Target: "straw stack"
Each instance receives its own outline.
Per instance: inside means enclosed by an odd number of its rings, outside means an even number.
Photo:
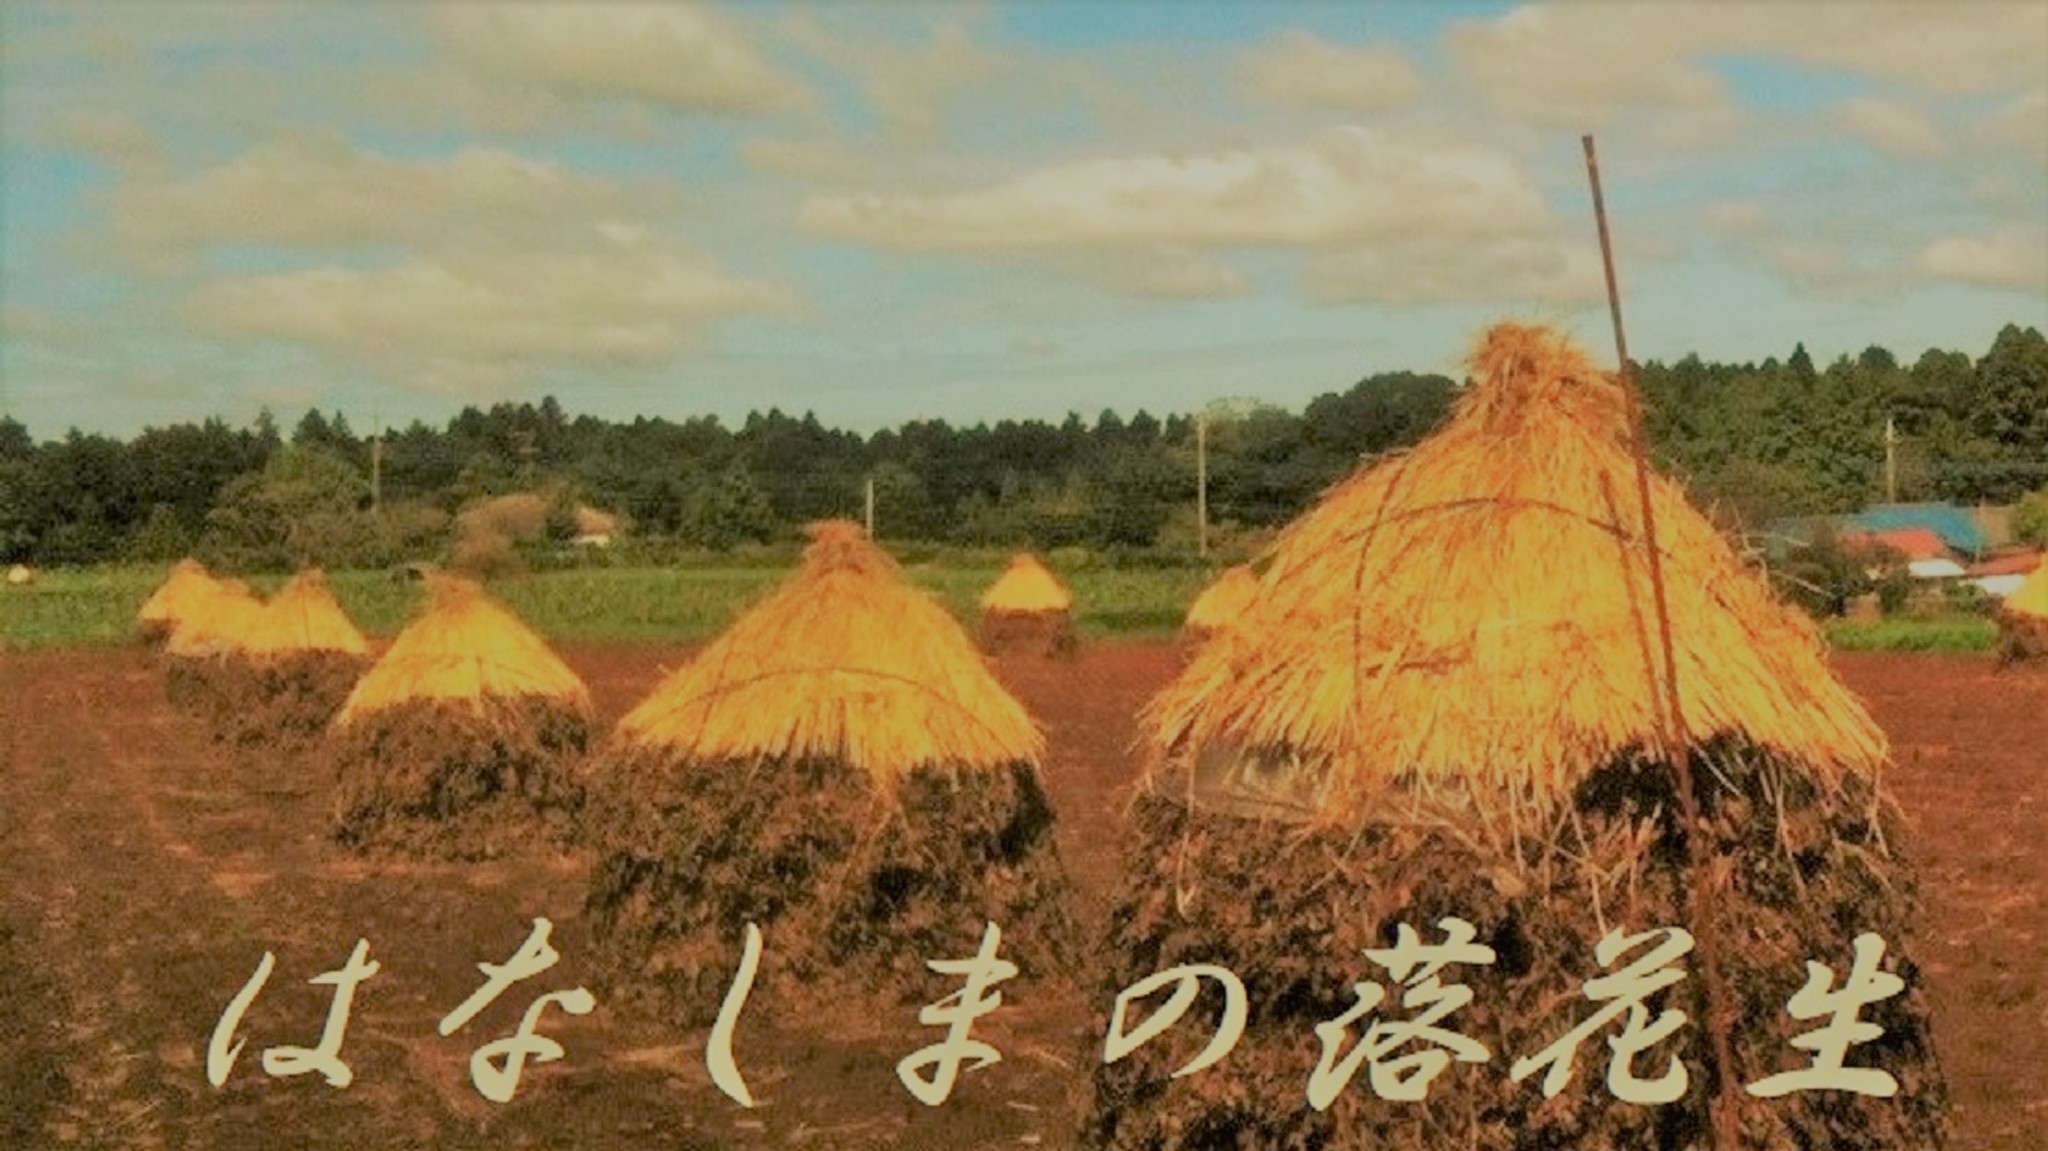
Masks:
[[[982,612],[982,645],[994,654],[1071,655],[1077,646],[1072,619],[1073,596],[1042,563],[1029,553],[1014,554],[1007,569],[984,593],[979,602]]]
[[[449,857],[491,857],[548,835],[547,823],[570,798],[567,761],[584,750],[592,718],[591,698],[581,681],[532,631],[470,581],[434,572],[427,579],[428,604],[348,695],[332,725],[339,763],[336,838],[356,848],[396,848]]]
[[[2036,569],[2008,596],[2000,603],[1995,614],[2000,638],[1996,665],[2001,668],[2016,665],[2048,663],[2048,563]]]
[[[167,698],[175,709],[202,720],[217,732],[227,722],[233,706],[227,693],[230,680],[234,678],[226,665],[243,637],[262,613],[263,604],[241,580],[215,581],[201,572],[198,577],[206,582],[180,594],[174,601],[177,614],[162,648]]]
[[[1038,780],[1043,738],[1021,705],[997,682],[959,624],[849,522],[815,524],[800,569],[626,716],[590,774],[585,830],[600,854],[586,907],[613,992],[697,1024],[712,1018],[747,922],[760,925],[768,946],[756,991],[797,1012],[802,1004],[875,999],[876,1013],[833,1012],[839,1020],[883,1018],[885,1007],[931,998],[926,960],[973,954],[988,919],[1003,929],[1004,955],[1023,969],[1022,987],[1067,972],[1074,934],[1064,906],[1065,884],[1052,839],[1053,814]]]
[[[239,744],[269,744],[295,749],[317,741],[356,681],[370,662],[368,644],[334,598],[322,571],[309,568],[297,574],[237,631],[219,662],[217,684],[226,707],[214,734],[223,741]]]
[[[175,564],[166,578],[143,603],[137,614],[137,631],[148,642],[159,644],[168,639],[178,623],[219,590],[220,586],[197,560],[189,557]]]
[[[1725,1076],[1744,1085],[1811,1062],[1790,1040],[1816,1026],[1786,1012],[1814,960],[1846,974],[1856,934],[1875,931],[1906,991],[1863,1010],[1885,1039],[1850,1051],[1850,1065],[1887,1069],[1900,1085],[1896,1099],[1827,1092],[1764,1099],[1737,1092],[1742,1147],[1931,1147],[1941,1141],[1946,1102],[1913,942],[1914,884],[1878,774],[1888,755],[1882,733],[1830,672],[1814,627],[1771,595],[1671,482],[1654,476],[1651,489],[1687,745],[1702,824],[1680,827],[1672,746],[1660,718],[1661,649],[1621,386],[1550,331],[1508,325],[1483,337],[1454,420],[1411,452],[1353,474],[1282,534],[1256,600],[1147,709],[1150,762],[1133,810],[1135,833],[1112,923],[1106,984],[1118,988],[1182,962],[1220,963],[1245,980],[1252,1020],[1224,1075],[1168,1080],[1209,1038],[1205,1028],[1183,1026],[1098,1071],[1085,1146],[1116,1149],[1181,1145],[1511,1149],[1704,1145],[1710,1098]],[[1437,945],[1446,915],[1470,922],[1497,962],[1446,969],[1474,998],[1443,1025],[1486,1046],[1486,1065],[1450,1064],[1422,1102],[1391,1104],[1375,1096],[1364,1068],[1326,1112],[1303,1106],[1318,1026],[1356,1005],[1353,982],[1379,981],[1388,997],[1377,1018],[1411,1018],[1397,980],[1362,953],[1390,945],[1403,923]],[[1575,1077],[1554,1100],[1508,1074],[1599,1008],[1579,992],[1601,969],[1593,947],[1612,928],[1634,933],[1681,926],[1715,942],[1735,1065],[1717,1066],[1698,953],[1682,962],[1689,978],[1650,1000],[1652,1011],[1683,1009],[1693,1024],[1636,1060],[1645,1078],[1681,1057],[1691,1085],[1678,1100],[1654,1108],[1618,1101],[1605,1087],[1608,1029],[1580,1049]],[[1717,861],[1711,923],[1691,920],[1696,849]]]
[[[1258,590],[1260,580],[1249,565],[1238,565],[1228,569],[1207,585],[1190,605],[1184,620],[1184,633],[1191,639],[1200,640],[1233,627],[1250,605]]]

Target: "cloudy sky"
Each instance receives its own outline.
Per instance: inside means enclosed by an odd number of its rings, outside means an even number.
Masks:
[[[1820,361],[1882,343],[1909,359],[1931,345],[1981,353],[2005,322],[2048,326],[2048,3],[1495,4],[905,3],[689,5],[10,3],[0,18],[0,406],[44,438],[73,425],[120,434],[175,420],[340,408],[354,422],[446,419],[463,404],[557,396],[572,412],[737,418],[772,405],[864,431],[927,415],[956,421],[1193,408],[1223,396],[1294,404],[1382,369],[1452,371],[1478,327],[1501,316],[1562,324],[1611,355],[1579,135],[1597,134],[1633,348],[1643,358],[1763,359],[1803,341]]]

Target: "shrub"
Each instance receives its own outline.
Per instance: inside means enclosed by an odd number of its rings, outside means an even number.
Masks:
[[[1989,615],[1995,600],[1975,583],[1959,580],[1944,587],[1943,596],[1947,609],[1953,612],[1977,615]]]
[[[1850,553],[1832,533],[1820,533],[1808,544],[1790,553],[1783,564],[1773,569],[1771,574],[1781,589],[1810,614],[1822,618],[1842,615],[1853,598],[1870,590],[1871,582],[1858,558]]]
[[[1895,615],[1905,608],[1914,591],[1914,578],[1904,564],[1892,564],[1883,568],[1874,582],[1880,608],[1885,615]]]

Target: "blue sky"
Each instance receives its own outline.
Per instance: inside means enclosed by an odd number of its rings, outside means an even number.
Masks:
[[[10,3],[0,14],[0,405],[45,438],[72,426],[121,434],[172,421],[339,408],[355,423],[444,420],[463,404],[557,396],[572,412],[737,418],[772,405],[866,432],[922,416],[961,421],[1192,409],[1226,396],[1292,405],[1380,370],[1454,371],[1479,328],[1500,317],[1555,322],[1607,356],[1608,332],[1578,137],[1598,135],[1633,350],[1645,358],[1764,359],[1803,341],[1820,361],[1880,343],[1909,361],[1931,345],[1980,354],[2006,322],[2048,326],[2048,3],[1088,4],[461,5]]]

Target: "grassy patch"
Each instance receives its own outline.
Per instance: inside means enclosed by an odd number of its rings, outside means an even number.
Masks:
[[[675,567],[589,568],[545,572],[496,581],[491,592],[553,642],[700,642],[720,632],[744,607],[777,584],[788,568],[753,565],[688,565]],[[60,646],[117,644],[130,640],[135,611],[163,576],[166,568],[126,566],[46,572],[29,588],[0,587],[0,647],[17,650]],[[1159,569],[1086,567],[1061,573],[1076,595],[1079,628],[1085,636],[1170,635],[1179,628],[1183,612],[1211,574],[1199,568],[1172,567]],[[1824,630],[1837,650],[1983,652],[1996,646],[1995,624],[1981,616],[1955,615],[1865,622],[1829,621]],[[399,582],[383,571],[333,572],[330,582],[347,612],[367,634],[393,635],[419,606],[419,585]],[[1002,558],[991,555],[981,564],[940,561],[908,564],[905,571],[970,626],[978,616],[978,597],[1002,570]],[[267,595],[283,584],[284,576],[251,579],[254,589]]]
[[[494,582],[491,593],[554,642],[697,642],[719,633],[747,605],[777,584],[788,569],[751,566],[683,566],[664,568],[591,568],[539,573]],[[119,644],[131,639],[135,612],[165,574],[161,566],[48,571],[30,588],[0,588],[0,647],[17,650],[62,646]],[[1079,627],[1085,635],[1171,633],[1209,573],[1193,568],[1154,569],[1082,569],[1067,577],[1077,599]],[[393,635],[419,606],[419,586],[395,581],[386,572],[332,572],[329,581],[342,605],[367,634]],[[1001,571],[1000,561],[983,568],[912,564],[907,574],[934,593],[965,623],[977,619],[979,594]],[[284,576],[251,579],[256,591],[267,594],[283,584]]]
[[[1864,651],[1950,652],[1988,652],[1995,647],[1997,635],[1996,626],[1991,620],[1973,615],[1930,618],[1900,618],[1866,622],[1830,621],[1824,629],[1832,645],[1839,650]]]

